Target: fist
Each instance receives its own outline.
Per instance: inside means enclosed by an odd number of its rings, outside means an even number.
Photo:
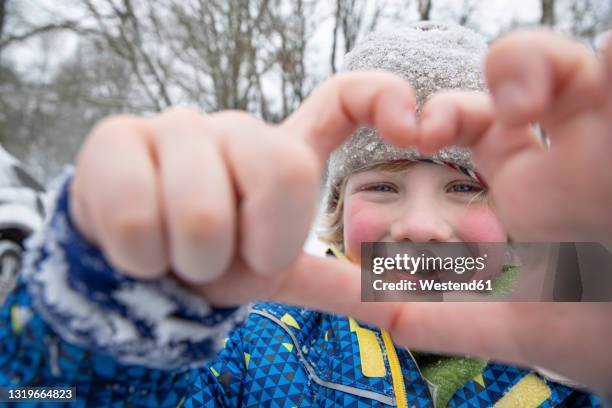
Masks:
[[[88,240],[100,247],[113,265],[129,276],[144,279],[158,278],[169,273],[216,304],[227,305],[260,299],[274,299],[279,292],[290,299],[293,292],[301,293],[314,280],[323,286],[326,280],[311,276],[313,268],[330,274],[330,269],[348,270],[341,262],[305,255],[302,248],[316,211],[321,173],[327,156],[361,124],[375,125],[392,142],[405,142],[414,132],[414,96],[409,84],[390,74],[376,73],[353,73],[338,76],[318,88],[295,114],[279,125],[269,125],[243,112],[229,111],[206,115],[191,109],[175,108],[151,118],[124,116],[107,119],[96,126],[80,151],[71,187],[70,212],[78,228]],[[323,295],[327,289],[313,287],[313,293]]]

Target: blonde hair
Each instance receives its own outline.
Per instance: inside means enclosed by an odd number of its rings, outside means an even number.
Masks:
[[[317,233],[317,238],[327,245],[332,246],[344,253],[345,252],[344,243],[344,229],[343,220],[344,200],[346,189],[346,185],[350,175],[346,175],[340,181],[338,187],[338,196],[333,198],[336,204],[332,212],[322,214],[319,223],[320,227]],[[359,170],[358,172],[370,170],[380,170],[390,172],[401,172],[415,162],[384,162],[375,164]],[[474,196],[469,202],[468,206],[482,194],[486,194],[486,188]],[[492,197],[487,195],[487,204],[493,208]]]

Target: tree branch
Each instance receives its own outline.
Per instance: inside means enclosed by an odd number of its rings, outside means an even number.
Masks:
[[[4,39],[0,40],[0,50],[16,42],[20,42],[36,36],[42,34],[54,31],[73,30],[78,30],[78,24],[72,21],[65,21],[67,22],[48,24],[34,28],[25,32],[19,34],[15,34],[8,36]]]

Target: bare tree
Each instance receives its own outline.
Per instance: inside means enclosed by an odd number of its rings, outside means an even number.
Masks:
[[[68,30],[80,36],[79,47],[74,57],[51,69],[45,57],[53,52],[51,43],[38,53],[46,81],[22,82],[18,72],[0,65],[0,140],[6,141],[11,151],[27,161],[44,165],[37,174],[57,173],[58,163],[70,162],[84,136],[95,121],[110,114],[122,112],[143,113],[160,111],[173,104],[184,103],[197,106],[205,110],[236,109],[248,110],[268,120],[279,121],[289,114],[306,97],[314,83],[306,69],[305,57],[308,39],[314,22],[310,17],[317,0],[298,0],[291,2],[276,0],[84,0],[75,4],[85,17],[78,24],[59,18],[39,24],[31,24],[25,21],[7,36],[5,31],[0,40],[8,46],[17,46],[29,38],[44,39],[57,30]],[[38,151],[50,159],[42,160]]]
[[[9,0],[0,0],[0,40],[4,39],[3,38],[4,29],[6,18],[6,8],[8,1]]]
[[[185,3],[178,1],[172,5],[174,40],[168,43],[171,55],[178,63],[177,70],[188,75],[180,75],[175,78],[177,86],[184,92],[211,110],[226,109],[242,109],[253,110],[265,116],[268,114],[268,105],[261,89],[261,78],[279,64],[286,64],[288,56],[277,51],[284,46],[287,52],[290,37],[284,30],[288,25],[278,23],[283,18],[274,16],[272,9],[279,5],[277,0],[272,8],[272,0],[198,0]]]
[[[334,28],[332,34],[332,46],[330,60],[330,64],[332,73],[336,73],[337,70],[336,65],[336,55],[339,32],[341,23],[342,5],[343,4],[342,0],[337,0],[336,3],[334,19]]]
[[[111,55],[100,54],[95,45],[90,43],[83,43],[72,58],[66,60],[56,69],[56,73],[44,82],[33,82],[24,80],[15,75],[10,78],[2,79],[0,87],[0,132],[1,140],[8,150],[26,162],[30,168],[40,180],[47,181],[58,173],[63,164],[71,162],[83,140],[95,122],[106,116],[122,112],[135,112],[143,110],[138,102],[130,97],[133,93],[132,87],[136,85],[132,78],[129,64]]]
[[[132,4],[132,0],[108,0],[104,3],[91,0],[83,0],[84,5],[95,22],[95,28],[91,28],[88,33],[101,43],[105,44],[105,51],[119,56],[130,63],[135,80],[139,83],[152,108],[158,111],[173,104],[173,101],[167,88],[169,78],[167,62],[160,58],[159,43],[154,43],[147,37],[150,31],[154,9],[159,4],[155,1],[147,2],[140,2],[137,8]]]
[[[473,13],[479,2],[479,0],[464,0],[462,6],[458,21],[459,25],[465,26],[469,25],[470,19],[472,17]]]
[[[307,16],[311,15],[316,2],[306,2],[302,0],[296,0],[287,16],[273,16],[275,31],[282,40],[277,52],[277,59],[281,72],[281,119],[287,116],[303,101],[310,89],[308,82],[306,67],[306,51],[308,40],[313,29],[310,25]]]
[[[76,28],[76,23],[69,21],[64,21],[66,22],[47,24],[42,26],[38,26],[24,32],[7,35],[0,41],[0,49],[4,48],[16,42],[20,42],[28,39],[34,37],[38,36],[42,34],[54,31],[62,31]]]
[[[251,110],[267,118],[274,116],[263,90],[262,77],[274,70],[292,74],[291,98],[301,100],[304,95],[304,87],[298,85],[299,79],[305,77],[302,62],[305,46],[303,0],[291,2],[295,7],[290,19],[293,24],[289,24],[286,14],[281,16],[284,3],[279,0],[150,0],[83,0],[93,24],[80,27],[81,33],[100,44],[104,51],[117,56],[130,64],[134,79],[139,85],[140,97],[146,99],[152,111],[159,111],[173,104],[184,102],[197,105],[206,110],[235,109]],[[291,104],[287,103],[280,116],[285,115]]]
[[[430,15],[432,4],[432,0],[418,0],[417,4],[420,20],[424,21],[426,20],[430,20]]]
[[[322,72],[314,70],[323,63],[325,74],[337,71],[338,57],[352,49],[358,41],[382,23],[398,23],[413,19],[428,20],[432,18],[433,0],[418,0],[416,9],[409,0],[334,0],[329,16],[333,23],[331,54],[314,56],[310,41],[321,25],[320,6],[331,3],[317,0],[72,0],[71,6],[80,17],[71,19],[62,15],[60,7],[45,11],[46,20],[29,20],[29,7],[39,7],[16,1],[0,0],[0,141],[11,145],[19,157],[29,156],[36,150],[42,152],[32,161],[43,166],[43,175],[55,172],[56,163],[69,161],[92,123],[105,115],[122,112],[151,114],[176,104],[188,104],[209,111],[225,109],[245,109],[269,121],[280,121],[294,110],[315,86]],[[612,9],[606,0],[541,0],[532,6],[541,8],[540,21],[589,40],[611,23],[605,21]],[[476,30],[482,27],[473,10],[488,3],[477,0],[464,0],[451,10],[453,19]],[[54,58],[59,32],[78,35],[79,44],[75,55],[59,64],[48,62]],[[24,70],[7,49],[36,46],[37,63]],[[532,23],[519,19],[501,30]]]
[[[336,55],[339,41],[339,35],[341,34],[344,46],[343,49],[343,55],[351,50],[359,38],[368,33],[375,30],[387,6],[387,2],[381,1],[373,3],[373,7],[368,7],[371,3],[367,0],[336,0],[334,20],[334,28],[332,36],[331,70],[333,74],[337,71],[336,62]]]
[[[598,32],[609,26],[610,22],[606,20],[606,12],[611,7],[610,3],[603,0],[586,0],[579,2],[570,2],[570,30],[571,34],[588,42],[592,43]]]
[[[73,29],[77,26],[76,22],[63,18],[57,18],[43,24],[34,24],[25,19],[20,16],[19,10],[24,6],[20,3],[7,0],[0,0],[0,51],[14,44],[19,44],[31,38],[38,37],[51,33],[55,33]],[[14,23],[10,25],[15,26],[14,21],[19,19],[19,30],[14,27],[8,27],[9,20]]]
[[[555,0],[541,0],[541,16],[540,23],[544,25],[553,26],[555,25]]]

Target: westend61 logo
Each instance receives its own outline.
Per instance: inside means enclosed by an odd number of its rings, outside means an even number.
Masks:
[[[462,242],[444,243],[399,243],[376,242],[361,244],[361,282],[363,301],[585,301],[612,301],[612,273],[604,277],[598,273],[592,273],[603,267],[612,270],[612,249],[598,243],[466,243]]]

